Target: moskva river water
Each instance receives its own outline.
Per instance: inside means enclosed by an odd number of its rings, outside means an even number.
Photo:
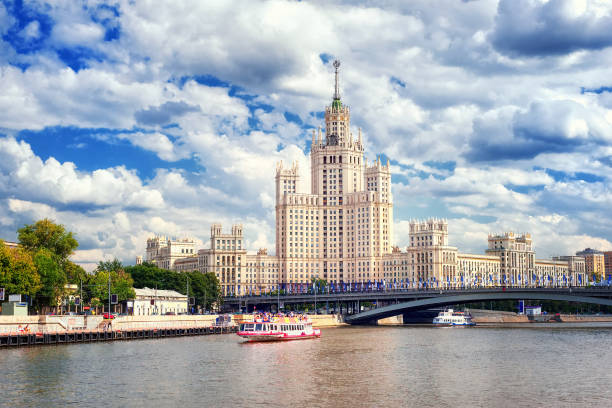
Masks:
[[[236,334],[90,344],[64,345],[0,350],[0,407],[47,407],[70,406],[121,407],[379,407],[517,407],[612,406],[612,325],[567,324],[509,326],[507,327],[439,328],[419,326],[382,327],[347,327],[323,329],[322,339],[276,343],[244,343]]]

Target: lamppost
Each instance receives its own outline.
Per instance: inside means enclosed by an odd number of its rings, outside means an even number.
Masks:
[[[110,319],[111,313],[111,274],[109,270],[108,275],[108,302],[109,300],[108,309],[108,315]]]
[[[186,287],[187,305],[187,313],[189,316],[190,305],[189,288],[189,276],[185,275],[186,277]]]
[[[319,314],[318,313],[317,308],[317,289],[318,283],[315,279],[314,292],[314,296],[315,304],[314,302],[315,315]]]

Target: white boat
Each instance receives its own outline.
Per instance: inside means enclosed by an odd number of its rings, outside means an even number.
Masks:
[[[263,341],[280,341],[295,340],[317,338],[321,336],[320,328],[313,328],[312,323],[307,316],[287,316],[277,315],[273,316],[265,316],[255,317],[253,322],[241,323],[237,335],[246,339],[250,342]]]
[[[433,324],[439,326],[472,326],[476,324],[472,320],[472,316],[468,313],[456,311],[452,309],[447,309],[447,310],[440,312],[438,316],[433,319]]]

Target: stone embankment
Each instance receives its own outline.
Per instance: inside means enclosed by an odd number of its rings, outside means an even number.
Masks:
[[[122,316],[111,320],[105,319],[101,316],[0,316],[0,347],[43,345],[106,341],[143,339],[232,333],[236,332],[237,327],[233,325],[220,327],[214,325],[218,315],[180,315],[178,316]]]
[[[93,330],[106,327],[107,329],[118,330],[143,329],[182,328],[192,328],[209,327],[213,325],[218,315],[189,315],[167,316],[121,316],[111,320],[104,320],[102,316],[96,315],[84,316],[80,315],[74,316],[56,315],[42,316],[0,316],[0,333],[22,332],[41,333],[57,333],[66,331]]]
[[[179,315],[177,316],[121,316],[111,320],[105,319],[101,316],[0,316],[0,347],[41,345],[120,340],[145,339],[168,337],[234,333],[237,329],[236,325],[220,327],[214,325],[218,315]],[[314,327],[327,327],[343,325],[343,318],[339,315],[310,315]],[[252,321],[253,315],[234,315],[232,321],[237,324],[246,321]]]
[[[469,309],[475,323],[479,324],[486,323],[531,323],[527,315],[520,315],[514,312],[496,311],[477,309]],[[543,315],[541,317],[549,316],[551,322],[555,321],[567,323],[594,322],[612,322],[612,315],[582,315],[560,314],[558,318],[553,314]],[[542,319],[537,320],[541,321]]]

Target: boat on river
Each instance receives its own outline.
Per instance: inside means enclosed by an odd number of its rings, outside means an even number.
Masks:
[[[448,309],[441,312],[433,320],[433,324],[437,326],[472,326],[476,324],[476,323],[472,321],[472,316],[468,313],[457,311],[452,310],[454,309]]]
[[[278,314],[276,315],[256,315],[252,322],[247,322],[241,323],[237,335],[246,339],[250,342],[273,341],[280,341],[297,340],[317,338],[321,337],[321,331],[317,328],[313,328],[311,320],[305,315],[287,316]]]

